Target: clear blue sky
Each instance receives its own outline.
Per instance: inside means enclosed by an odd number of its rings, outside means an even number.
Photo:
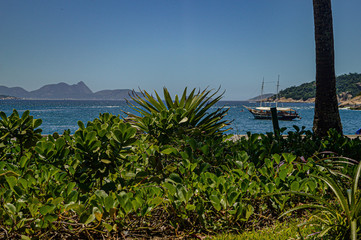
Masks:
[[[281,89],[315,80],[314,34],[312,0],[132,0],[76,0],[43,0],[0,0],[0,85],[11,87],[20,86],[28,90],[34,90],[46,84],[64,82],[72,85],[82,80],[94,91],[109,89],[140,88],[148,91],[161,90],[164,85],[174,94],[179,93],[186,87],[193,88],[217,88],[221,85],[226,92],[224,100],[244,100],[259,94],[262,78],[266,81],[265,92],[275,92],[277,76],[280,75]],[[333,13],[336,63],[336,75],[352,72],[361,73],[361,0],[332,0]]]

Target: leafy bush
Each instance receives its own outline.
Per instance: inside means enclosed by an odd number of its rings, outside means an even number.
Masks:
[[[129,237],[170,235],[191,236],[195,233],[213,233],[219,231],[241,232],[247,229],[270,225],[283,211],[297,206],[301,203],[311,203],[308,196],[318,196],[328,202],[333,199],[330,190],[331,184],[325,182],[324,169],[330,169],[331,175],[338,171],[341,176],[351,175],[352,167],[334,160],[337,154],[348,156],[359,152],[359,140],[346,139],[331,132],[325,139],[315,138],[311,132],[295,127],[295,132],[289,132],[286,138],[270,134],[249,134],[238,141],[229,141],[222,127],[229,124],[222,119],[227,110],[218,109],[212,112],[212,108],[219,97],[207,91],[196,94],[194,90],[187,97],[186,90],[179,101],[177,96],[173,102],[168,96],[168,103],[162,103],[158,95],[156,99],[143,92],[147,100],[138,100],[141,105],[136,107],[143,116],[133,116],[135,122],[124,121],[117,116],[105,113],[85,125],[78,121],[79,128],[72,136],[67,130],[61,135],[56,133],[42,137],[38,128],[42,120],[34,120],[27,111],[21,118],[15,112],[9,117],[2,113],[0,145],[0,238],[52,238],[56,233],[58,238],[94,238]],[[169,128],[165,128],[168,120],[156,128],[162,114],[169,119]],[[299,191],[305,194],[291,197],[282,193],[286,191]],[[337,186],[347,186],[347,180],[337,180]],[[353,201],[358,201],[359,190],[357,185],[354,191],[356,197]],[[152,132],[140,135],[139,130]],[[144,106],[151,110],[141,110]]]
[[[29,110],[25,111],[20,118],[19,113],[14,109],[12,114],[8,118],[4,112],[0,112],[0,141],[0,150],[1,158],[9,157],[11,155],[17,155],[16,159],[19,161],[24,155],[26,150],[31,149],[41,137],[42,130],[38,128],[41,125],[42,121],[41,119],[33,119],[33,117],[29,115]]]

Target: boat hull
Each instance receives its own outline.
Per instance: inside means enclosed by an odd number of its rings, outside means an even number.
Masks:
[[[272,115],[263,115],[255,114],[251,112],[253,115],[255,119],[270,120],[272,119]],[[299,117],[297,116],[283,116],[277,115],[278,120],[289,121],[291,121]]]
[[[270,108],[258,108],[260,109],[255,108],[251,108],[244,106],[254,117],[255,119],[270,120],[272,119],[272,114]],[[281,110],[277,110],[277,116],[278,120],[290,121],[301,117],[292,109],[287,110],[289,111]]]

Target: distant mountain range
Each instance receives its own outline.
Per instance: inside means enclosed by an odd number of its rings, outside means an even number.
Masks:
[[[129,89],[103,90],[96,92],[92,92],[89,88],[84,82],[81,81],[76,84],[71,85],[62,82],[57,84],[52,84],[46,85],[36,90],[30,92],[20,87],[12,87],[0,86],[0,95],[5,95],[25,99],[59,99],[94,100],[124,100],[125,98],[129,98],[129,93],[133,91]]]

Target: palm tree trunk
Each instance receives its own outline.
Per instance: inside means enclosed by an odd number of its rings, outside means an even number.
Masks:
[[[342,134],[342,127],[338,109],[338,104],[336,92],[336,83],[334,61],[334,51],[333,30],[332,17],[331,0],[313,0],[315,34],[316,54],[316,89],[315,112],[313,126],[314,133],[319,136],[326,136],[328,130],[332,128]]]

